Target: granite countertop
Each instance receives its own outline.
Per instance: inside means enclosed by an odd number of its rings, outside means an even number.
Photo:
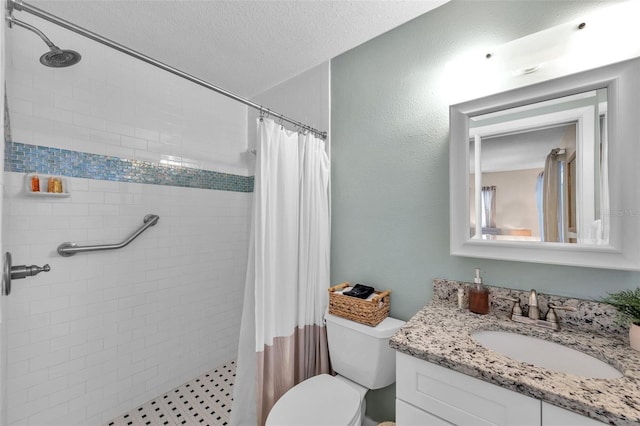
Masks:
[[[390,339],[390,346],[398,351],[549,403],[612,425],[638,425],[640,421],[640,352],[630,349],[627,338],[611,333],[587,332],[570,324],[561,324],[562,329],[557,332],[511,321],[505,313],[479,315],[434,301],[423,308],[412,318]],[[576,349],[608,363],[624,373],[623,377],[615,379],[593,379],[552,371],[517,361],[485,348],[471,338],[471,333],[478,330],[497,330],[518,333],[548,340]]]

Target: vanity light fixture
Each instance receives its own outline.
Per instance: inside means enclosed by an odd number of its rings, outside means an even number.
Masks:
[[[496,47],[476,49],[459,56],[444,67],[443,81],[447,89],[447,97],[450,104],[456,103],[536,83],[619,62],[640,56],[640,27],[634,23],[634,18],[640,14],[640,1],[628,1],[606,8],[600,9],[594,14],[531,34]]]
[[[521,70],[525,72],[522,72],[521,74],[534,72],[536,71],[538,67],[536,66],[534,67],[532,67]],[[581,30],[585,28],[586,27],[586,23],[584,21],[577,26],[578,31],[579,30]],[[486,59],[491,59],[493,55],[491,54],[493,53],[487,53],[485,56]]]

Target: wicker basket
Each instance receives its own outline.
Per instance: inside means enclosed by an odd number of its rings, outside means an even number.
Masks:
[[[329,293],[329,313],[350,320],[373,327],[377,325],[381,322],[389,315],[390,299],[390,291],[388,290],[381,292],[375,290],[375,296],[370,300],[366,300],[341,294],[336,292],[350,286],[349,282],[345,282],[328,289]]]

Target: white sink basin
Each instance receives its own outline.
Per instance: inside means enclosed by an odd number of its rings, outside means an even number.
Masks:
[[[527,363],[550,370],[590,378],[609,379],[623,377],[622,373],[608,364],[584,353],[556,343],[520,334],[500,331],[476,331],[471,334],[472,338],[486,348],[518,361]]]

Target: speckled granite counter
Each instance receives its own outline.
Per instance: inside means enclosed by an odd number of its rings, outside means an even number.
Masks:
[[[562,323],[562,329],[557,332],[510,321],[507,316],[507,310],[500,311],[494,307],[490,315],[478,315],[465,310],[460,310],[448,300],[437,297],[434,288],[434,301],[422,309],[397,333],[390,340],[390,347],[404,353],[578,413],[614,425],[638,425],[640,421],[640,352],[631,349],[626,336],[613,332],[588,331],[578,325]],[[472,339],[470,334],[477,330],[498,330],[518,333],[548,340],[576,349],[608,363],[624,373],[621,379],[591,379],[552,371],[519,362],[485,348]],[[441,281],[447,284],[455,287],[456,283]]]

